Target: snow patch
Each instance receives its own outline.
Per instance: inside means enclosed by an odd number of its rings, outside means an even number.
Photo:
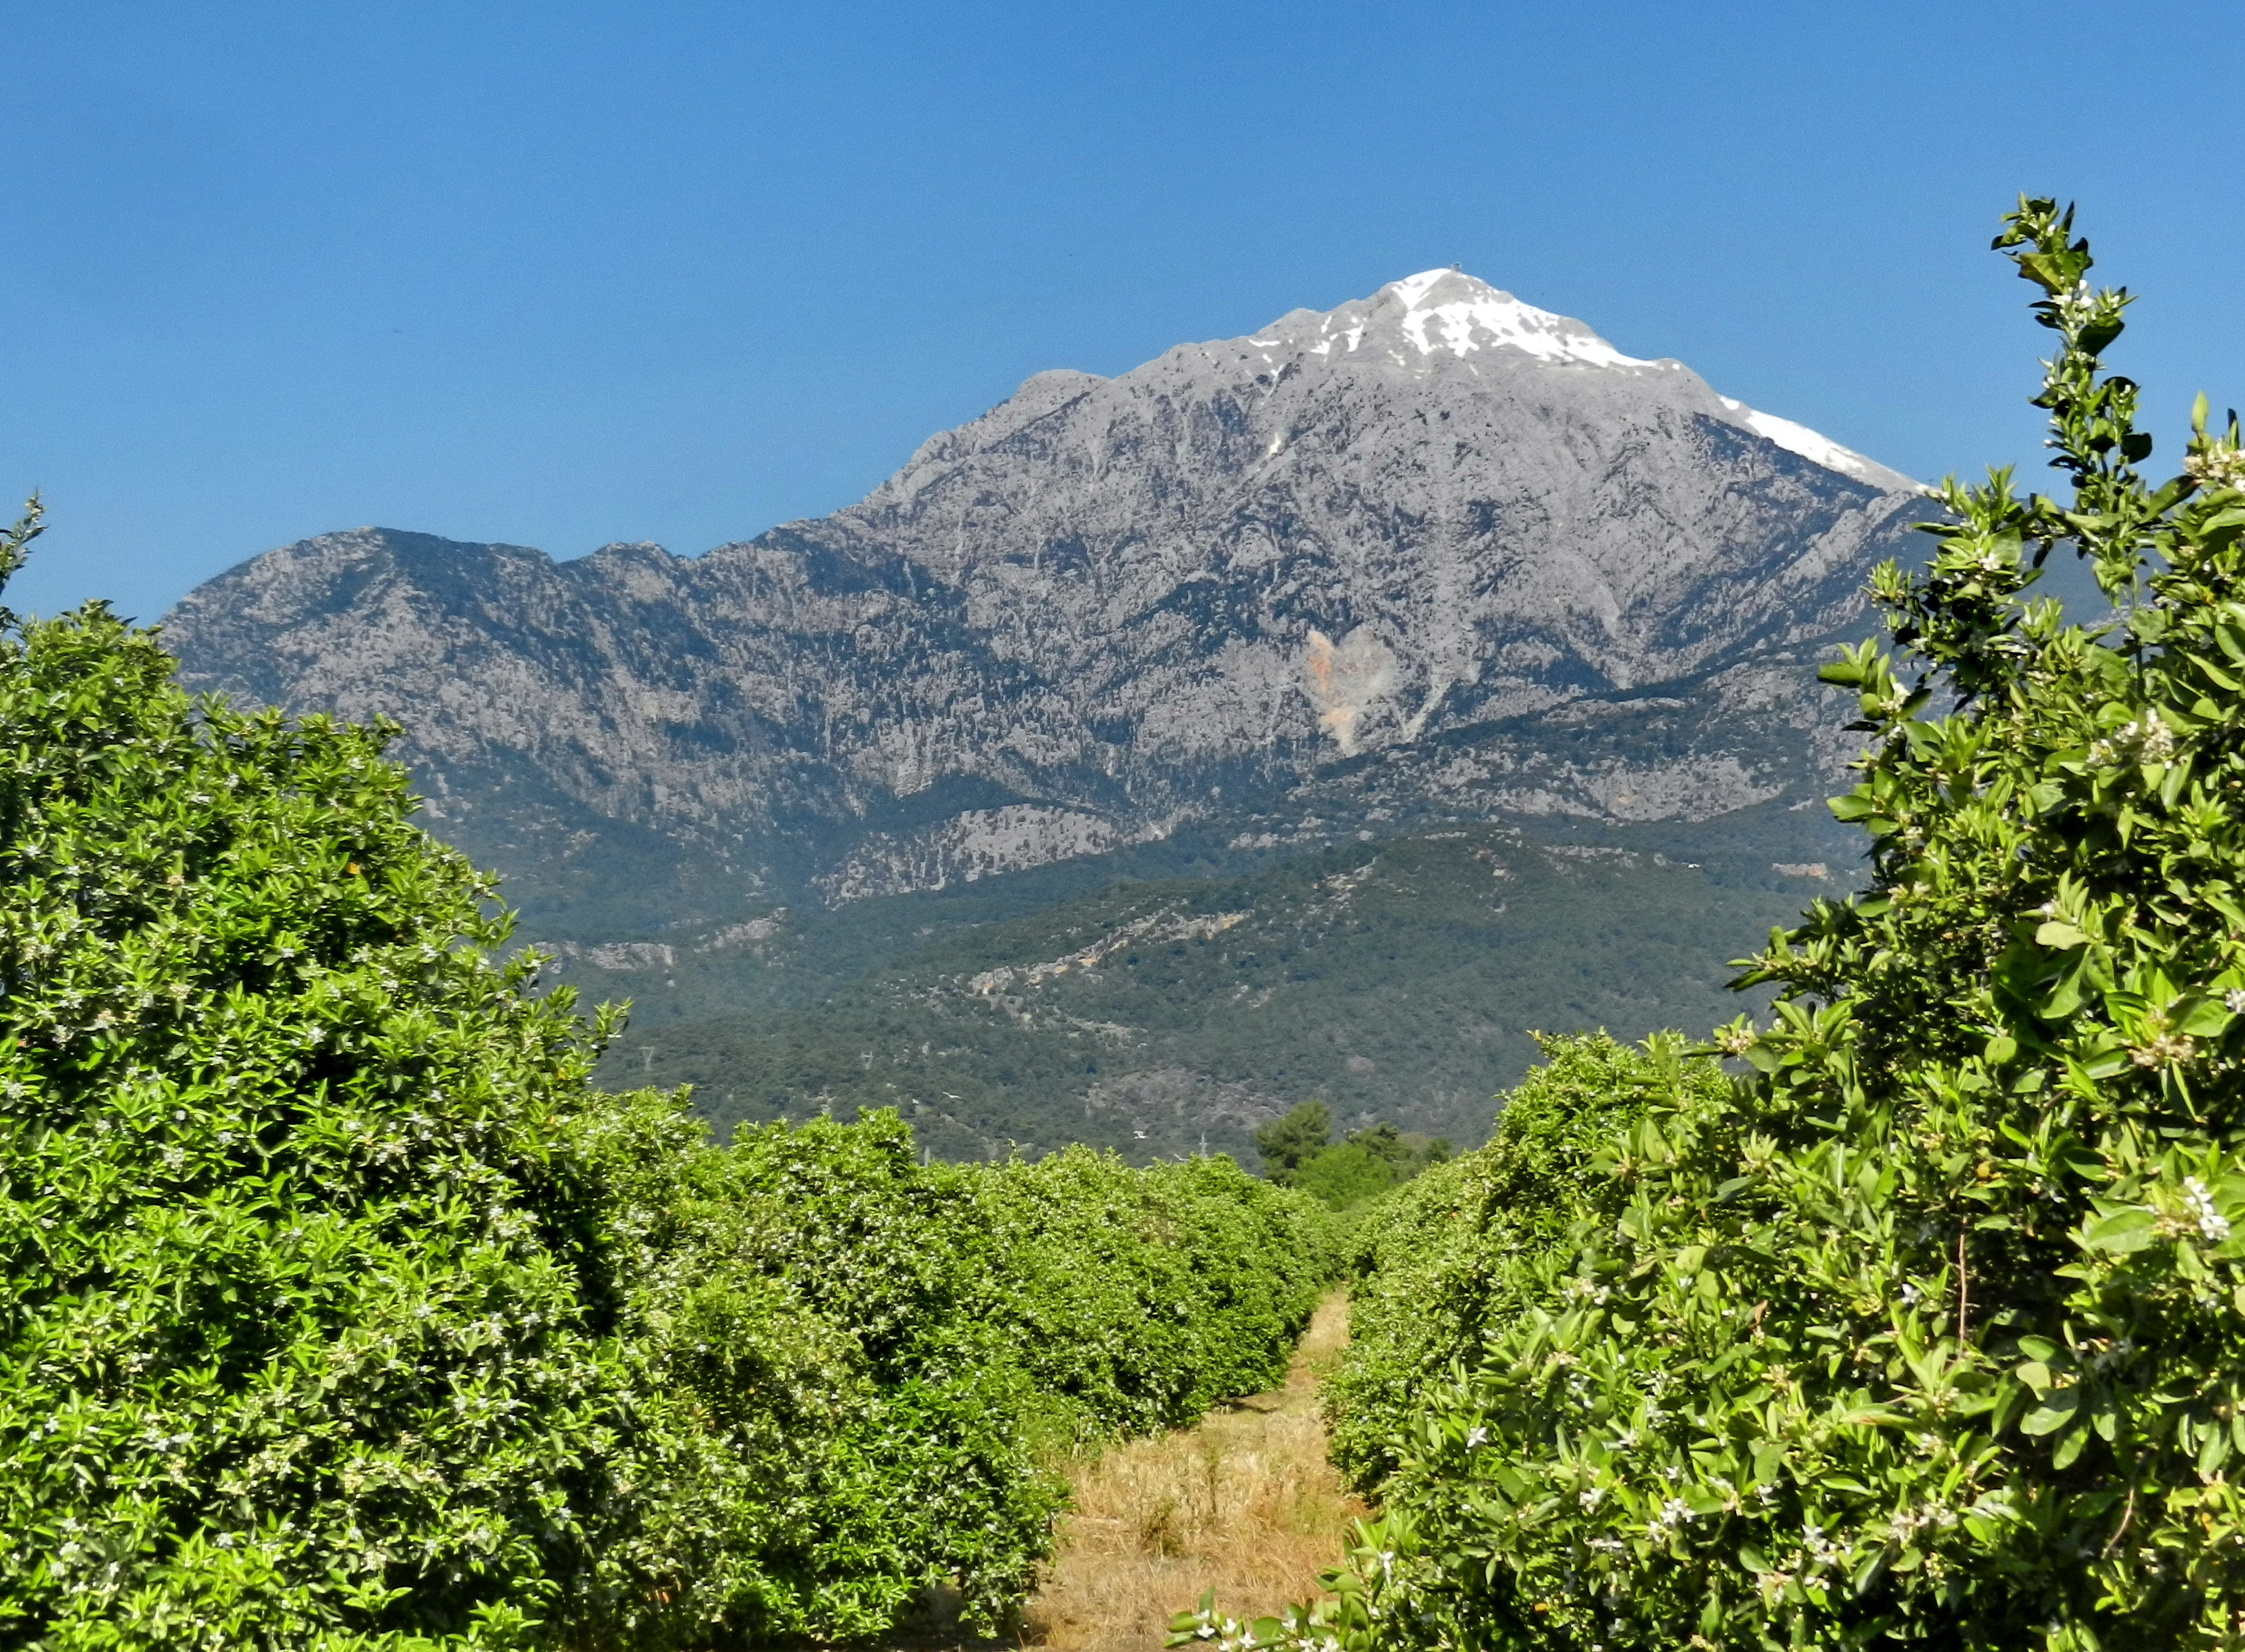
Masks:
[[[1645,359],[1627,357],[1579,321],[1535,307],[1454,267],[1423,271],[1388,283],[1370,296],[1326,312],[1293,311],[1247,341],[1266,353],[1288,347],[1326,361],[1346,357],[1368,346],[1380,358],[1405,368],[1444,355],[1458,359],[1477,376],[1482,366],[1466,359],[1482,352],[1513,350],[1550,364],[1638,373],[1689,374],[1674,358]],[[1923,492],[1916,481],[1794,422],[1764,413],[1731,398],[1716,398],[1733,423],[1825,468],[1884,492]]]
[[[1738,415],[1740,425],[1778,445],[1825,468],[1886,490],[1918,488],[1918,484],[1800,424],[1755,410],[1732,398],[1719,397],[1724,406]]]
[[[1579,322],[1534,307],[1458,270],[1446,269],[1422,272],[1392,283],[1374,296],[1373,303],[1389,296],[1403,309],[1400,325],[1403,338],[1422,356],[1441,350],[1462,357],[1484,349],[1511,348],[1550,362],[1617,368],[1643,368],[1666,365],[1625,356]]]

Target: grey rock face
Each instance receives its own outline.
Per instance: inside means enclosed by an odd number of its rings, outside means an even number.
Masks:
[[[1249,338],[1179,347],[1118,378],[1042,372],[982,418],[933,438],[860,505],[687,560],[636,544],[557,564],[538,552],[370,528],[319,537],[257,557],[191,593],[165,622],[187,683],[299,709],[397,717],[439,829],[472,836],[485,853],[558,865],[587,841],[719,867],[745,887],[832,901],[943,884],[1143,840],[1244,807],[1703,817],[1769,796],[1833,761],[1808,652],[1856,617],[1862,578],[1930,509],[1906,478],[1717,394],[1679,363],[1625,358],[1579,323],[1532,309],[1456,272],[1435,271],[1326,313],[1296,311]]]

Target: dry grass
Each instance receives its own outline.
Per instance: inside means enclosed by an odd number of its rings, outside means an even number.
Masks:
[[[1326,1461],[1324,1433],[1317,1411],[1318,1384],[1346,1340],[1346,1302],[1337,1295],[1323,1303],[1302,1342],[1284,1387],[1213,1413],[1191,1430],[1116,1447],[1073,1470],[1074,1508],[1060,1527],[1058,1552],[1048,1582],[1026,1608],[1023,1640],[1055,1652],[1158,1652],[1171,1617],[1212,1588],[1222,1608],[1237,1617],[1272,1614],[1317,1593],[1317,1574],[1339,1560],[1349,1521],[1365,1513]]]

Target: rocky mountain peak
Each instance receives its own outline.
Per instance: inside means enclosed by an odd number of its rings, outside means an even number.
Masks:
[[[1283,346],[1323,358],[1359,356],[1405,366],[1431,364],[1428,358],[1509,350],[1554,365],[1624,370],[1680,371],[1675,361],[1650,362],[1626,357],[1579,321],[1534,307],[1454,267],[1426,271],[1388,283],[1371,296],[1323,312],[1295,310],[1247,341],[1257,346]]]
[[[1327,311],[1295,310],[1239,343],[1265,357],[1300,364],[1362,365],[1424,376],[1469,363],[1472,368],[1535,364],[1573,371],[1594,369],[1600,377],[1640,381],[1638,393],[1659,397],[1746,430],[1812,462],[1884,492],[1917,492],[1916,482],[1796,422],[1770,415],[1709,389],[1698,375],[1674,358],[1641,359],[1624,354],[1583,322],[1537,308],[1455,267],[1418,272]]]
[[[832,901],[952,882],[1148,841],[1246,810],[1258,837],[1336,762],[1382,800],[1317,804],[1320,817],[1458,813],[1704,818],[1807,785],[1829,754],[1802,742],[1816,703],[1810,651],[1859,614],[1862,580],[1929,509],[1912,483],[1809,430],[1719,395],[1680,363],[1627,357],[1582,323],[1534,307],[1456,269],[1431,269],[1325,312],[1298,310],[1246,338],[1178,346],[1118,377],[1045,371],[981,417],[933,438],[860,504],[690,560],[634,544],[557,565],[535,553],[377,532],[326,536],[257,558],[190,594],[167,623],[187,683],[302,709],[397,717],[443,828],[506,868],[585,864],[579,844],[607,842],[611,863],[727,864],[736,887]],[[1597,707],[1666,686],[1661,734],[1593,735]]]

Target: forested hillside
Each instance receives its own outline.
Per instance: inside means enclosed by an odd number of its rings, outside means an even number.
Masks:
[[[648,989],[600,1075],[608,1083],[692,1083],[696,1109],[719,1126],[870,1105],[896,1107],[937,1153],[963,1159],[1087,1140],[1136,1158],[1220,1150],[1251,1161],[1251,1132],[1300,1102],[1320,1100],[1351,1126],[1375,1118],[1471,1143],[1488,1132],[1491,1096],[1516,1082],[1536,1057],[1531,1032],[1607,1029],[1631,1038],[1665,1026],[1709,1024],[1736,1011],[1729,966],[1815,892],[1849,874],[1845,861],[1801,859],[1824,842],[1795,813],[1777,810],[1727,819],[1719,834],[1668,829],[1556,842],[1502,827],[1470,824],[1309,853],[1231,876],[1142,877],[1055,901],[1056,868],[1019,894],[1004,886],[795,916],[721,954],[565,961],[565,974],[607,994]]]

